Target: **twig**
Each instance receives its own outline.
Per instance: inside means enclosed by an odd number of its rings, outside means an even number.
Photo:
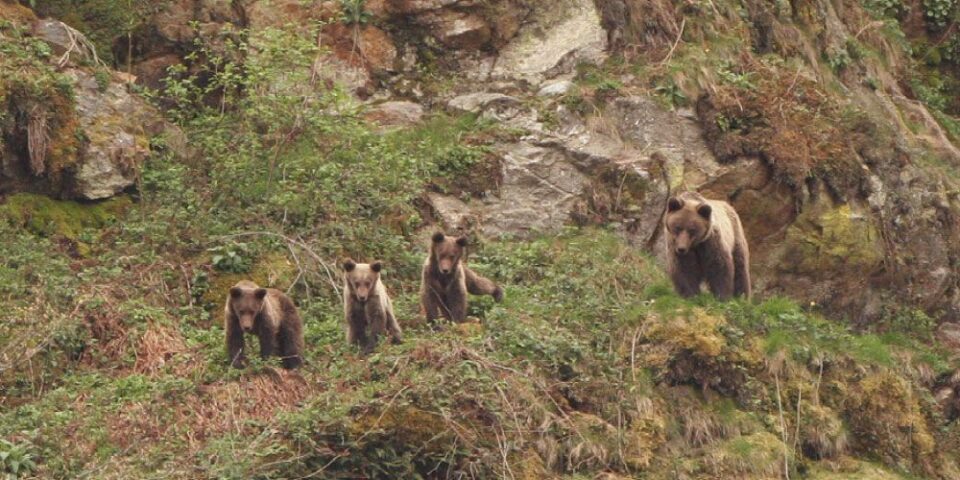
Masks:
[[[787,436],[782,404],[779,376],[775,370],[774,375],[776,388],[777,402],[781,432],[782,442],[784,446],[784,476],[786,480],[789,480],[789,456],[787,444]]]
[[[682,37],[685,28],[686,18],[683,18],[678,35],[667,55],[660,63],[659,65],[662,66],[668,63],[672,56]]]
[[[819,391],[822,379],[823,373],[823,366],[824,362],[822,357],[818,359],[819,367],[819,371],[817,380],[815,385],[814,398],[815,405],[819,405],[820,401],[819,395]]]
[[[801,70],[802,67],[798,66],[796,73],[793,79],[791,84],[785,92],[784,97],[785,97],[791,93],[793,88],[794,88],[798,80]]]
[[[637,378],[636,377],[636,346],[638,341],[641,334],[641,330],[639,326],[632,340],[631,351],[631,373],[633,381],[636,382]]]
[[[800,435],[801,417],[801,407],[802,393],[802,389],[798,384],[798,393],[797,404],[796,419],[795,438],[794,436],[793,449],[795,453],[799,444]]]
[[[885,23],[881,21],[873,21],[875,22],[870,22],[865,25],[855,34],[854,38],[859,40],[860,35],[864,33],[866,30],[879,27],[885,25]]]
[[[92,59],[95,66],[104,66],[104,63],[98,57],[95,46],[87,39],[85,35],[62,22],[57,21],[60,27],[65,31],[67,36],[70,41],[70,44],[62,56],[58,59],[57,64],[58,68],[63,68],[70,61],[70,57],[73,52],[77,52]]]
[[[339,297],[341,293],[340,289],[335,280],[331,270],[326,261],[315,252],[303,241],[299,239],[295,239],[279,233],[264,231],[256,231],[252,232],[243,232],[215,237],[223,239],[251,236],[267,236],[280,238],[287,242],[300,248],[318,263],[324,270],[329,283]]]

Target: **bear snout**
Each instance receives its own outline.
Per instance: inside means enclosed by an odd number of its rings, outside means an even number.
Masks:
[[[684,255],[688,253],[689,252],[689,248],[681,246],[678,246],[676,249],[676,253],[680,255]]]
[[[251,317],[250,319],[241,318],[239,323],[241,330],[245,333],[252,333],[254,329],[254,321]]]

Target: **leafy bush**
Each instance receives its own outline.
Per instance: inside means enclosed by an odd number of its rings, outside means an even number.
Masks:
[[[923,0],[924,13],[927,20],[938,28],[943,28],[954,18],[956,11],[956,0]]]
[[[366,0],[339,0],[341,11],[341,21],[347,24],[366,24],[372,16],[370,12],[366,10]]]
[[[4,439],[0,439],[0,473],[4,473],[6,478],[12,480],[29,477],[36,468],[35,457],[31,450],[31,446],[26,443],[20,443],[16,444]]]
[[[247,245],[243,243],[234,243],[227,245],[214,247],[208,250],[213,254],[211,261],[212,265],[217,269],[224,272],[235,273],[244,273],[249,272],[252,265],[251,257],[251,253]]]

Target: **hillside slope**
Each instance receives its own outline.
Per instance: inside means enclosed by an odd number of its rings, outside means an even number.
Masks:
[[[867,479],[960,478],[960,381],[953,335],[957,330],[957,137],[949,21],[922,13],[927,3],[582,1],[578,0],[272,2],[61,0],[26,5],[0,0],[0,243],[0,473],[19,478],[499,478]],[[667,196],[686,187],[729,200],[742,212],[754,252],[758,294],[752,302],[675,297],[659,265],[660,218]],[[307,365],[291,374],[269,360],[239,371],[227,368],[221,314],[226,290],[243,277],[290,292],[305,319]],[[419,273],[431,232],[440,228],[472,234],[470,265],[506,286],[506,300],[472,299],[473,322],[435,332],[423,325],[417,303]],[[406,333],[403,345],[382,345],[366,359],[344,341],[338,260],[385,260],[384,278]],[[57,17],[78,30],[41,22],[36,15]],[[90,184],[78,180],[84,169],[103,173]]]

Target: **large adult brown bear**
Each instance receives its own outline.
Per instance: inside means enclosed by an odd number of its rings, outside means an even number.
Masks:
[[[441,316],[458,323],[465,322],[467,313],[467,294],[482,295],[490,295],[498,302],[502,301],[503,289],[490,280],[478,275],[463,263],[468,243],[467,237],[451,237],[439,232],[433,235],[429,254],[423,266],[421,289],[421,308],[431,326]]]
[[[668,272],[679,295],[686,297],[698,295],[702,281],[706,281],[711,292],[720,299],[728,299],[733,296],[751,297],[748,244],[738,214],[728,202],[706,199],[697,193],[686,192],[669,199],[664,222],[667,239]]]
[[[293,301],[279,290],[263,288],[250,281],[240,281],[230,289],[225,306],[225,324],[227,351],[231,365],[238,368],[243,367],[245,360],[244,333],[255,334],[259,340],[261,357],[266,358],[272,355],[280,356],[284,369],[297,369],[303,362],[304,341],[302,331],[302,322]]]

